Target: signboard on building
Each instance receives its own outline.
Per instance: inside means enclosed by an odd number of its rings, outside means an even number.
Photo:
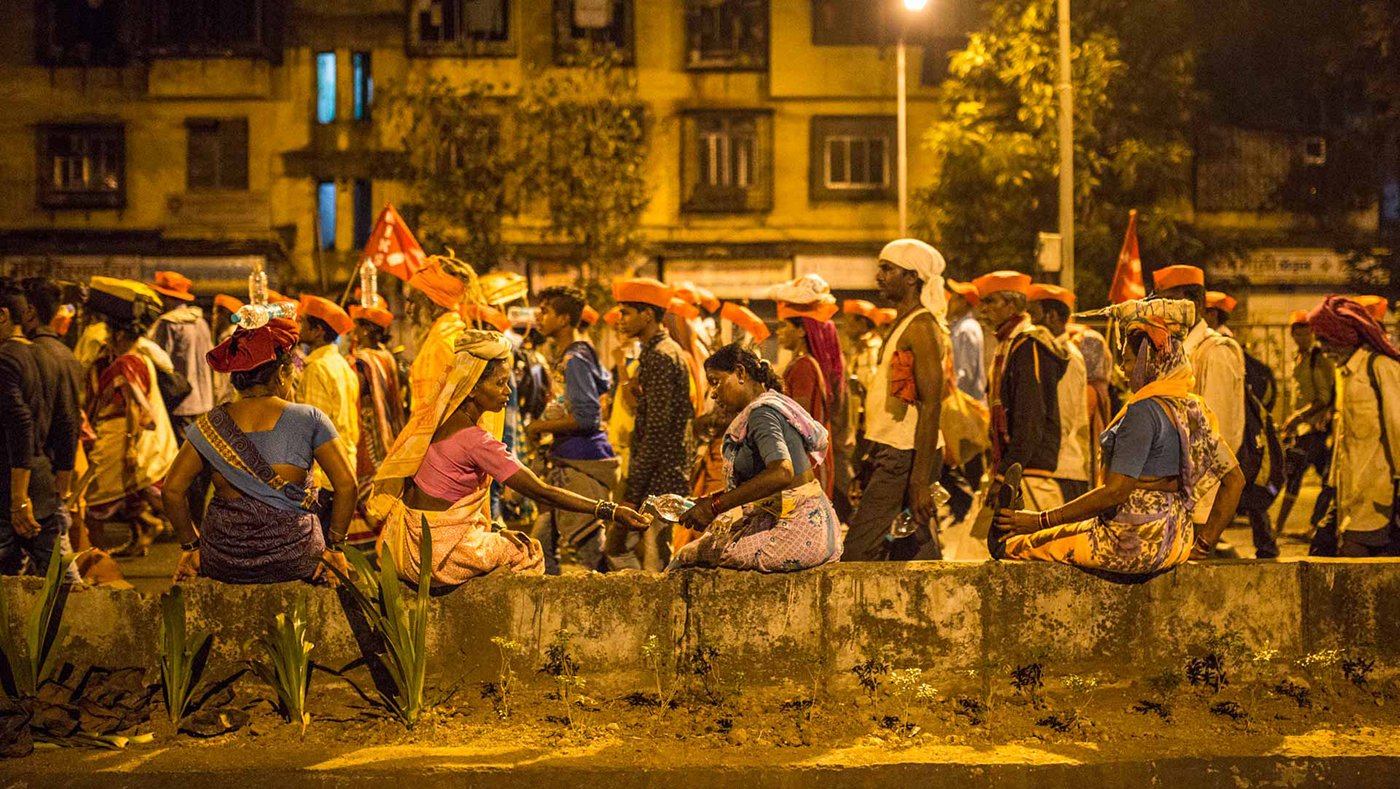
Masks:
[[[1253,250],[1246,256],[1212,265],[1211,274],[1217,278],[1242,280],[1253,286],[1266,285],[1285,285],[1326,287],[1346,285],[1351,271],[1348,255],[1329,248],[1288,248],[1272,247]]]
[[[712,291],[719,299],[748,299],[776,283],[792,278],[791,263],[785,259],[685,259],[667,258],[664,262],[664,279],[669,284],[689,282]]]
[[[799,256],[794,257],[795,276],[799,277],[812,273],[818,274],[824,278],[833,290],[872,290],[876,289],[875,274],[878,268],[878,260],[875,256],[866,257],[844,256]]]

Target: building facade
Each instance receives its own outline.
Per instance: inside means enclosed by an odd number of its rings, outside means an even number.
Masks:
[[[429,76],[516,86],[540,69],[558,68],[582,42],[618,48],[651,117],[647,178],[652,198],[642,218],[647,263],[668,280],[692,280],[733,298],[782,277],[817,271],[843,290],[869,290],[878,248],[898,234],[895,41],[902,30],[912,41],[908,68],[911,190],[930,167],[920,132],[931,121],[940,65],[971,23],[965,12],[911,20],[898,0],[347,0],[331,3],[278,0],[40,0],[17,7],[0,36],[0,83],[6,86],[8,111],[0,121],[0,259],[7,270],[146,276],[155,268],[177,267],[194,276],[202,293],[239,289],[251,265],[264,261],[276,284],[322,289],[349,280],[373,220],[386,201],[410,207],[415,199],[394,176],[404,155],[375,105],[375,88]],[[522,250],[538,247],[543,219],[527,214],[507,220],[505,239]],[[542,282],[565,274],[545,258],[522,257],[490,264],[522,268]]]

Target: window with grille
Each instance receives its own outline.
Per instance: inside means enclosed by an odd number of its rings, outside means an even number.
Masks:
[[[594,54],[614,53],[623,65],[634,63],[633,40],[633,0],[554,0],[555,24],[555,60],[559,65],[569,65]]]
[[[513,56],[510,0],[412,0],[410,18],[412,48],[423,54],[463,54],[485,56]]]
[[[38,129],[38,202],[43,207],[53,209],[78,208],[121,208],[125,206],[124,150],[124,128],[120,125],[45,125]]]
[[[772,147],[771,115],[764,112],[697,112],[684,115],[683,174],[685,195],[684,210],[696,212],[757,212],[771,209]]]
[[[187,189],[213,189],[248,190],[248,124],[246,118],[191,118],[186,120],[187,134]]]
[[[811,134],[810,198],[814,201],[829,200],[865,200],[880,201],[894,199],[894,183],[897,163],[895,118],[888,116],[817,116],[812,119]]]
[[[768,64],[769,34],[769,6],[767,0],[686,0],[687,67],[691,69],[764,70]]]
[[[144,8],[145,40],[144,50],[148,55],[175,57],[266,57],[275,61],[280,60],[283,13],[286,0],[148,0]]]

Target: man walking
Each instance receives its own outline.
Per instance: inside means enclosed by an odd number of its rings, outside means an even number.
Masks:
[[[1290,332],[1296,347],[1293,375],[1295,386],[1295,409],[1285,423],[1283,430],[1286,451],[1286,478],[1283,498],[1277,518],[1277,530],[1281,533],[1286,530],[1288,519],[1300,491],[1302,480],[1308,469],[1312,468],[1321,480],[1323,486],[1314,507],[1311,522],[1314,526],[1321,521],[1336,493],[1328,482],[1332,453],[1329,443],[1335,395],[1335,365],[1316,340],[1306,310],[1297,310],[1290,317]]]
[[[336,346],[339,336],[354,331],[354,323],[347,313],[332,301],[321,297],[304,295],[301,300],[299,314],[301,340],[308,348],[305,366],[296,391],[296,402],[319,408],[330,419],[346,449],[350,467],[355,468],[360,435],[359,402],[359,383],[355,372]],[[318,465],[316,469],[316,480],[323,490],[322,499],[329,502],[329,479]]]
[[[1075,295],[1067,289],[1053,285],[1037,284],[1030,287],[1028,308],[1034,324],[1045,328],[1067,357],[1067,365],[1057,390],[1060,419],[1060,447],[1059,460],[1054,476],[1066,501],[1072,501],[1090,491],[1090,415],[1087,401],[1089,388],[1085,359],[1078,346],[1070,340],[1067,328],[1075,302]]]

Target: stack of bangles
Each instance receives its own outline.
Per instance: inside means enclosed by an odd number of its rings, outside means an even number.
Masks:
[[[1038,513],[1038,526],[1040,530],[1046,530],[1056,526],[1060,525],[1059,519],[1054,515],[1054,511],[1047,510]]]
[[[598,500],[595,504],[593,514],[595,518],[609,522],[614,522],[617,508],[617,503],[609,500]]]

